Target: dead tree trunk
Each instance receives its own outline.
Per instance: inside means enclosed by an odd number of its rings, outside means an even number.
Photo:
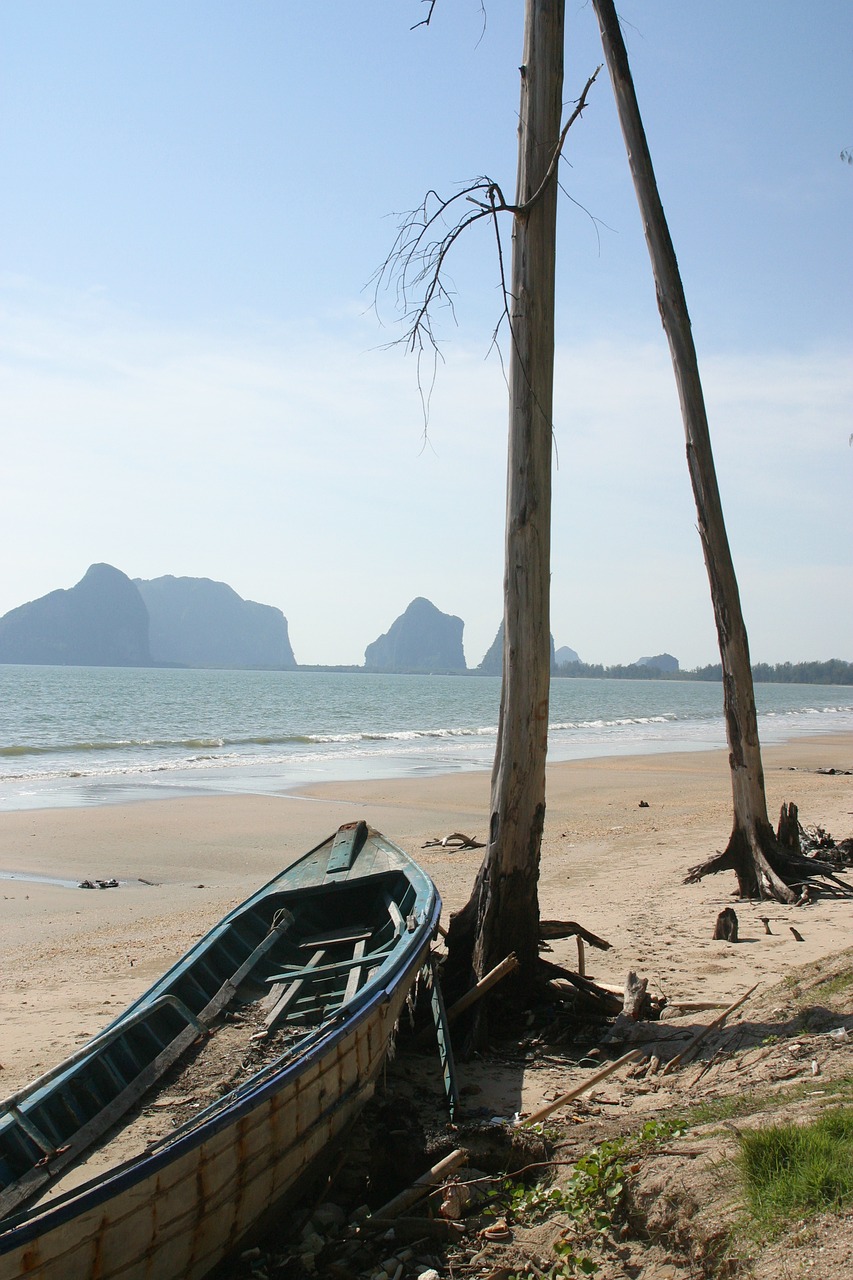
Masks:
[[[790,902],[796,897],[785,880],[785,858],[780,856],[767,811],[748,643],[722,510],[695,347],[680,274],[658,190],[617,15],[612,0],[592,0],[598,20],[654,274],[659,310],[670,348],[685,429],[687,461],[695,499],[701,543],[708,574],[722,664],[724,711],[733,789],[734,826],[725,853],[689,872],[688,882],[705,874],[726,869],[735,870],[741,895],[750,898],[771,897]]]
[[[497,743],[492,779],[489,843],[469,902],[451,923],[448,948],[465,952],[473,944],[473,969],[479,977],[512,950],[520,961],[514,994],[524,994],[531,986],[538,959],[538,882],[541,838],[544,824],[550,666],[549,606],[555,247],[557,193],[556,172],[545,182],[560,140],[563,72],[564,0],[526,0],[519,134],[519,157],[509,307],[510,316],[509,425],[505,558],[503,680]]]

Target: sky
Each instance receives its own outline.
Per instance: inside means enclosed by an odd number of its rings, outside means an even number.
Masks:
[[[0,523],[0,613],[80,579],[92,562],[109,562],[132,577],[207,576],[284,612],[298,663],[356,663],[416,595],[463,619],[466,662],[476,667],[494,638],[502,613],[507,397],[501,358],[491,342],[502,304],[493,234],[484,226],[465,236],[447,266],[454,307],[435,316],[441,355],[434,373],[406,354],[396,293],[372,283],[393,244],[400,217],[432,190],[448,195],[483,174],[514,191],[523,13],[522,0],[438,0],[429,27],[419,0],[328,1],[322,7],[271,0],[4,0],[0,8]],[[619,8],[646,132],[691,314],[727,524],[754,661],[853,660],[853,169],[840,154],[853,146],[853,7],[848,0],[624,1]],[[667,650],[687,669],[719,660],[674,381],[609,81],[603,70],[567,140],[559,205],[552,540],[552,635],[587,662],[624,663]],[[566,0],[565,114],[603,57],[591,5]],[[420,389],[431,386],[426,423]]]

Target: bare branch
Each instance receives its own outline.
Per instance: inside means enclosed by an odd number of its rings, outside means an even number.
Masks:
[[[446,271],[450,254],[465,232],[484,219],[491,219],[495,235],[502,302],[501,314],[494,329],[489,350],[499,349],[498,338],[503,321],[507,321],[511,342],[515,342],[498,214],[506,213],[524,219],[556,179],[567,133],[586,107],[588,95],[600,71],[600,66],[589,78],[571,114],[562,128],[542,183],[523,205],[508,202],[499,183],[485,174],[460,186],[452,195],[446,197],[431,188],[417,207],[399,216],[397,232],[389,253],[372,278],[374,308],[379,314],[379,293],[393,290],[403,326],[403,334],[389,345],[403,345],[418,356],[418,382],[424,422],[424,443],[427,439],[430,397],[435,383],[439,350],[433,323],[437,308],[446,308],[455,320],[454,293]],[[421,379],[422,360],[428,351],[432,353],[432,368],[426,385]],[[419,25],[428,25],[438,0],[424,0],[429,6],[428,16]]]
[[[580,97],[577,101],[575,108],[563,127],[546,174],[536,192],[523,204],[512,211],[525,216],[535,204],[541,199],[551,182],[557,169],[566,137],[572,125],[581,115],[586,105],[587,96],[601,69],[600,63],[587,82]]]
[[[429,26],[438,0],[422,0],[422,3],[428,4],[428,9],[427,16],[419,22],[413,25],[410,29],[411,31],[423,26]],[[487,15],[485,5],[485,0],[480,0],[480,8],[483,21],[481,34],[478,43],[484,38],[487,22]]]
[[[413,25],[410,29],[413,30],[417,29],[422,26],[429,26],[436,6],[437,0],[423,0],[428,6],[427,16],[419,22]]]
[[[398,308],[403,312],[405,331],[401,341],[412,351],[437,344],[432,330],[432,312],[436,305],[447,305],[453,312],[453,302],[445,275],[447,257],[459,238],[474,224],[509,208],[498,184],[485,175],[464,186],[452,196],[445,198],[430,190],[419,207],[402,216],[392,248],[373,278],[375,305],[381,290],[394,286]],[[473,209],[459,211],[462,203],[473,203]]]
[[[448,256],[465,231],[484,218],[495,220],[500,212],[525,217],[540,199],[555,177],[569,129],[586,108],[589,92],[600,70],[599,66],[589,78],[571,114],[562,128],[545,176],[535,193],[522,205],[509,204],[499,183],[485,174],[461,186],[452,196],[444,197],[434,190],[428,191],[419,206],[401,216],[396,237],[387,257],[372,278],[375,308],[378,313],[378,294],[393,286],[404,323],[404,335],[398,341],[414,352],[437,345],[432,320],[436,306],[445,306],[454,314],[454,303],[445,275]],[[505,316],[509,318],[502,258],[499,249],[499,259]],[[429,20],[436,0],[426,0],[430,3]],[[466,203],[474,208],[464,210]]]

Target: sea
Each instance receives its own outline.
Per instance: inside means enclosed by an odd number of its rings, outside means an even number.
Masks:
[[[499,677],[354,673],[62,667],[0,665],[0,810],[90,805],[175,796],[236,793],[285,794],[309,783],[424,776],[492,768],[501,688]],[[721,684],[708,681],[561,679],[551,681],[549,761],[725,747]],[[803,736],[853,730],[853,687],[757,683],[755,689],[762,743],[775,743]]]

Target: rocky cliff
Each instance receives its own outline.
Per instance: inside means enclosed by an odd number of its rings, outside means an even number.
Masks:
[[[502,676],[503,639],[504,633],[504,624],[502,620],[495,638],[477,669],[482,674]],[[550,669],[553,673],[555,663],[555,646],[553,636],[550,636]]]
[[[396,672],[460,672],[466,670],[463,646],[463,621],[456,616],[444,614],[425,598],[416,598],[386,632],[365,649],[365,669],[373,671]]]
[[[554,661],[557,666],[581,662],[577,652],[568,646],[562,646],[554,653]]]
[[[166,576],[150,580],[136,579],[136,585],[148,611],[150,623],[150,648],[153,661],[197,668],[256,668],[293,669],[297,666],[289,639],[287,621],[280,609],[242,599],[228,584],[204,578]]]
[[[124,573],[107,564],[95,564],[90,567],[81,581],[70,589],[59,589],[10,611],[0,619],[0,662],[9,663],[97,666],[150,666],[148,612],[137,588]]]
[[[679,660],[672,655],[667,653],[663,653],[658,655],[648,657],[641,657],[634,665],[639,666],[656,668],[662,672],[673,673],[679,671]]]

